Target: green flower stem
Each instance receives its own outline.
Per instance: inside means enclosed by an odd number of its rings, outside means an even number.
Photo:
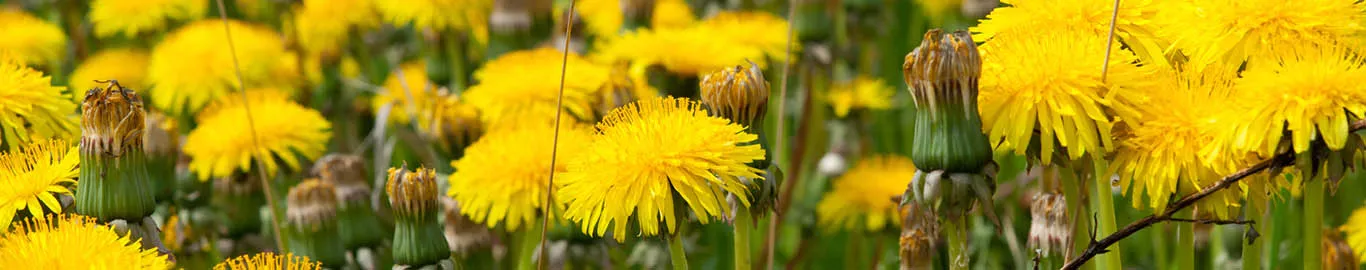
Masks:
[[[444,50],[450,64],[451,69],[449,89],[457,93],[462,92],[468,85],[466,74],[468,73],[466,65],[467,60],[466,49],[469,38],[457,33],[449,33],[444,39],[450,39],[444,43]]]
[[[968,245],[967,240],[968,228],[966,220],[956,220],[950,219],[943,222],[944,228],[943,228],[948,240],[947,242],[949,251],[949,269],[954,270],[963,270],[970,269],[969,262]]]
[[[1194,222],[1176,222],[1177,234],[1176,253],[1177,265],[1176,269],[1189,270],[1197,269],[1195,268],[1194,227]],[[1187,208],[1177,212],[1176,216],[1180,218],[1195,219],[1193,208]]]
[[[400,265],[405,265],[411,268],[436,264],[445,259],[449,258],[449,248],[445,241],[445,237],[435,217],[432,216],[426,219],[399,218],[396,223],[392,248],[394,263]]]
[[[540,221],[528,223],[528,227],[516,233],[517,240],[516,263],[516,269],[521,270],[529,270],[536,269],[538,262],[534,259],[534,255],[540,243],[540,235],[542,224]]]
[[[1324,201],[1325,180],[1319,179],[1306,178],[1304,184],[1303,199],[1304,203],[1303,234],[1303,269],[1322,269],[1322,253],[1321,238],[1323,234],[1323,227]]]
[[[752,265],[751,254],[752,250],[750,245],[751,239],[751,233],[753,230],[753,218],[748,208],[741,205],[738,209],[733,209],[736,213],[736,217],[733,224],[734,230],[734,266],[736,270],[750,270]]]
[[[1155,262],[1159,267],[1157,268],[1164,268],[1169,266],[1172,262],[1169,256],[1169,247],[1167,244],[1167,238],[1169,237],[1164,230],[1159,230],[1156,232],[1150,233],[1152,251],[1155,255]],[[1160,227],[1157,229],[1165,229]]]
[[[155,209],[155,199],[151,180],[148,176],[146,158],[141,149],[132,149],[117,157],[107,156],[100,153],[87,153],[83,150],[80,156],[81,161],[80,180],[75,193],[76,213],[93,217],[104,223],[116,219],[135,221],[152,214]]]
[[[1243,269],[1252,270],[1262,270],[1262,256],[1264,243],[1270,239],[1266,238],[1258,237],[1260,238],[1250,243],[1245,239],[1240,241],[1242,244],[1242,257]],[[1269,232],[1269,228],[1266,223],[1271,221],[1265,213],[1257,212],[1258,207],[1249,206],[1245,207],[1245,216],[1255,222],[1252,226],[1257,232],[1262,233]],[[1265,211],[1270,205],[1264,204],[1260,207]]]
[[[1095,198],[1095,207],[1099,214],[1099,227],[1096,235],[1108,235],[1116,231],[1117,227],[1115,213],[1114,199],[1111,187],[1110,175],[1107,173],[1108,169],[1108,162],[1103,160],[1095,161],[1095,169],[1093,174],[1095,178],[1093,198]],[[1115,245],[1108,248],[1110,252],[1098,256],[1099,269],[1110,270],[1118,270],[1122,269],[1122,265],[1121,254],[1119,245]]]
[[[1091,222],[1090,216],[1086,210],[1086,205],[1083,201],[1081,183],[1077,178],[1076,172],[1064,167],[1059,173],[1061,179],[1067,210],[1067,216],[1071,218],[1073,223],[1072,237],[1072,249],[1068,254],[1078,255],[1082,253],[1089,243],[1089,226]],[[1095,264],[1083,265],[1083,268],[1093,268]]]
[[[864,244],[864,234],[858,230],[851,230],[848,234],[846,243],[845,244],[845,253],[844,260],[845,264],[844,269],[861,269],[860,265],[861,252],[859,247]]]
[[[671,263],[674,270],[685,270],[689,269],[687,260],[681,238],[682,232],[681,228],[668,238]]]
[[[155,195],[153,200],[157,203],[161,203],[168,202],[173,199],[173,196],[176,189],[176,155],[155,155],[147,157],[147,168],[148,174],[152,180],[152,185]]]

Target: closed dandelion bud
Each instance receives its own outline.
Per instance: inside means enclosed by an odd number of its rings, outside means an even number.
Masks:
[[[152,112],[146,114],[143,135],[143,146],[147,159],[147,166],[148,174],[151,178],[156,202],[165,202],[171,199],[176,189],[176,168],[179,157],[180,145],[177,122],[162,113]]]
[[[366,174],[362,158],[354,155],[340,154],[329,154],[318,160],[313,169],[314,174],[318,175],[321,181],[333,186],[338,202],[337,214],[338,218],[338,232],[346,249],[352,250],[364,247],[373,247],[379,245],[383,238],[385,231],[377,218],[369,200],[371,189],[366,181]]]
[[[992,160],[991,147],[986,135],[982,133],[977,103],[978,81],[981,71],[981,59],[970,35],[965,30],[947,34],[935,28],[927,32],[921,45],[905,57],[903,73],[916,107],[912,153],[911,157],[917,167],[925,171],[944,170],[948,172],[973,173],[980,172],[983,167]]]
[[[289,231],[285,234],[288,242],[288,247],[292,253],[309,257],[320,262],[325,266],[337,269],[346,263],[345,254],[341,240],[338,236],[337,209],[338,202],[335,188],[332,184],[316,179],[307,179],[289,190],[287,198],[286,225]]]
[[[79,148],[81,160],[79,184],[76,191],[76,212],[106,222],[116,219],[140,220],[154,211],[155,205],[152,182],[148,174],[147,163],[143,148],[144,111],[142,102],[135,92],[112,82],[108,87],[91,89],[87,92],[83,102],[81,116],[82,136]]]
[[[218,178],[213,180],[213,194],[211,198],[211,204],[218,214],[217,219],[223,222],[227,232],[226,236],[231,239],[239,239],[245,235],[258,233],[261,227],[262,219],[259,213],[262,206],[267,203],[261,188],[260,180],[257,176],[238,171],[227,177]]]
[[[1034,196],[1031,202],[1031,225],[1027,242],[1029,249],[1037,251],[1041,256],[1061,255],[1072,242],[1072,223],[1067,219],[1065,198],[1061,194],[1039,193]]]
[[[410,267],[436,265],[449,256],[449,250],[440,224],[437,219],[437,192],[435,180],[436,174],[434,170],[421,167],[413,171],[406,170],[406,166],[389,169],[386,190],[390,204],[392,205],[396,223],[393,241],[392,255],[395,264]]]
[[[727,68],[704,76],[700,83],[702,103],[708,107],[711,115],[727,119],[745,127],[747,133],[758,134],[758,139],[749,144],[758,144],[765,149],[765,157],[748,164],[753,168],[765,171],[770,176],[763,179],[742,179],[752,195],[749,209],[757,215],[762,215],[775,207],[776,195],[776,182],[780,177],[773,177],[769,171],[770,163],[766,143],[767,139],[762,127],[767,108],[770,87],[756,63],[750,62],[748,68],[738,65],[732,68]]]

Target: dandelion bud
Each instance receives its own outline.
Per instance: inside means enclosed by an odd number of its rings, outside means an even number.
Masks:
[[[147,167],[148,173],[151,178],[156,202],[164,202],[170,200],[176,188],[176,167],[179,156],[180,139],[177,123],[165,114],[153,112],[146,114],[143,135],[143,146],[147,159]]]
[[[437,220],[437,192],[435,180],[436,174],[434,170],[420,167],[414,171],[407,170],[406,166],[389,169],[386,191],[396,219],[392,253],[395,264],[411,267],[418,267],[437,264],[449,256],[449,251],[441,226]]]
[[[373,247],[379,245],[384,236],[384,229],[376,218],[376,214],[369,201],[371,190],[365,179],[367,177],[362,158],[354,155],[340,154],[329,154],[318,160],[313,169],[314,174],[320,176],[320,180],[335,187],[336,198],[339,202],[338,215],[338,230],[344,246],[349,250],[353,250],[363,247]]]
[[[752,131],[759,130],[766,112],[769,96],[769,86],[757,64],[750,62],[748,68],[737,66],[712,73],[704,76],[700,84],[703,103],[708,106],[712,115],[725,118],[747,127]]]
[[[87,92],[82,105],[82,136],[79,148],[81,160],[79,184],[76,191],[76,211],[81,214],[94,217],[104,223],[115,219],[140,220],[154,211],[155,205],[152,183],[147,170],[147,161],[143,148],[144,111],[142,101],[132,89],[125,88],[112,81],[108,87],[91,89]]]
[[[315,179],[307,179],[289,190],[287,198],[286,224],[289,231],[286,235],[289,250],[293,253],[309,257],[320,262],[326,267],[340,267],[346,263],[344,250],[341,241],[338,237],[337,210],[338,201],[335,188],[332,184]]]
[[[903,75],[912,95],[917,110],[915,118],[912,157],[917,167],[925,171],[942,170],[949,172],[979,172],[992,158],[991,148],[986,135],[982,133],[977,103],[978,81],[981,71],[981,61],[976,46],[966,31],[947,33],[934,29],[926,33],[920,46],[906,56],[903,66]]]
[[[1039,193],[1034,196],[1031,202],[1031,225],[1027,245],[1032,250],[1038,250],[1042,256],[1060,255],[1067,251],[1067,247],[1072,243],[1072,225],[1067,218],[1065,198],[1061,194]]]
[[[249,175],[245,172],[238,171],[227,177],[222,177],[213,180],[213,194],[210,200],[218,215],[217,219],[223,221],[227,231],[226,236],[231,239],[237,239],[243,236],[259,232],[262,223],[262,219],[259,213],[261,207],[267,203],[261,188],[260,179],[253,175]]]

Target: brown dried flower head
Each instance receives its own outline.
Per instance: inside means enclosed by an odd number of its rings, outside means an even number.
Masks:
[[[333,184],[316,179],[307,179],[289,190],[287,198],[287,206],[286,217],[290,225],[311,230],[317,230],[326,225],[331,224],[336,221],[338,201]]]
[[[87,91],[82,104],[82,138],[80,148],[83,153],[92,154],[102,154],[116,157],[123,155],[126,151],[141,150],[143,145],[144,113],[143,102],[132,89],[124,88],[115,81],[109,81],[105,88],[93,88]]]

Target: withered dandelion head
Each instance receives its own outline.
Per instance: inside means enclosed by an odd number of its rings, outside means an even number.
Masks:
[[[72,73],[69,81],[71,89],[79,94],[73,95],[76,102],[80,102],[84,97],[84,91],[88,89],[108,86],[100,81],[117,80],[121,86],[145,92],[148,88],[146,83],[147,69],[149,58],[147,52],[137,49],[128,49],[116,48],[102,50],[90,56],[80,63]]]
[[[852,80],[835,84],[825,96],[837,117],[846,117],[853,111],[887,109],[892,107],[892,100],[895,93],[893,89],[882,80],[861,75]]]
[[[318,112],[288,100],[284,93],[275,90],[260,89],[248,91],[247,105],[240,97],[224,98],[200,112],[196,119],[199,124],[186,138],[184,152],[193,158],[189,165],[191,171],[195,172],[201,180],[228,176],[237,171],[252,169],[252,160],[259,159],[260,164],[268,175],[276,175],[282,161],[289,170],[300,171],[303,160],[313,160],[323,155],[331,135],[331,124]]]
[[[701,222],[706,223],[732,211],[726,200],[727,193],[733,194],[748,206],[748,189],[739,178],[760,179],[760,171],[746,165],[764,157],[764,150],[757,144],[750,144],[758,135],[743,132],[746,128],[722,118],[709,116],[699,103],[685,98],[668,97],[643,100],[614,110],[599,123],[593,141],[581,156],[570,163],[568,171],[557,183],[561,185],[556,195],[568,205],[564,217],[579,224],[586,234],[602,236],[611,228],[617,241],[625,241],[629,221],[638,223],[642,235],[656,235],[661,233],[661,222],[671,234],[676,229],[678,221],[689,209]],[[675,209],[676,202],[685,204],[686,209]]]
[[[421,167],[410,171],[405,167],[389,168],[387,182],[385,188],[390,203],[393,207],[396,216],[410,219],[421,220],[428,218],[435,218],[438,192],[436,186],[436,172],[432,169]]]
[[[39,139],[56,138],[68,138],[77,132],[77,118],[72,117],[72,112],[76,111],[76,104],[71,97],[62,93],[64,87],[52,86],[50,78],[31,68],[27,67],[10,53],[0,51],[0,86],[0,109],[0,131],[3,135],[3,143],[12,146],[22,145]]]
[[[21,64],[43,66],[55,64],[63,58],[67,42],[65,34],[60,27],[19,9],[0,8],[0,32],[5,33],[5,42],[0,42],[0,52],[8,52]]]
[[[817,216],[819,224],[825,229],[831,231],[846,229],[877,232],[891,225],[899,224],[900,219],[899,206],[895,198],[901,195],[914,176],[916,169],[910,158],[892,155],[864,157],[854,167],[834,181],[832,189],[821,199],[817,206]]]
[[[302,256],[296,256],[292,254],[277,254],[269,252],[246,255],[243,255],[226,260],[214,266],[214,270],[294,270],[321,269],[321,264],[306,257]]]
[[[551,172],[552,146],[557,144],[551,139],[555,134],[554,123],[535,122],[531,123],[507,124],[515,127],[499,127],[465,149],[465,154],[461,159],[451,162],[456,171],[449,177],[450,187],[447,194],[459,202],[464,215],[491,228],[501,224],[511,231],[517,230],[523,224],[535,222],[539,213],[544,213],[546,186]],[[558,157],[554,168],[555,174],[563,174],[567,169],[567,161],[582,153],[590,142],[591,132],[588,127],[575,124],[568,124],[561,127],[558,137]]]
[[[609,68],[593,63],[573,53],[568,54],[567,63],[562,63],[566,55],[554,48],[541,48],[507,53],[487,63],[473,74],[480,83],[466,90],[462,99],[478,108],[488,123],[497,122],[506,115],[515,113],[552,120],[559,107],[557,101],[559,97],[560,81],[551,79],[527,79],[531,78],[560,78],[562,65],[572,67],[564,71],[566,78],[563,91],[563,108],[565,112],[582,119],[591,119],[594,94],[608,79],[610,72]]]
[[[235,71],[240,70],[243,84],[256,87],[278,87],[292,92],[300,79],[295,53],[286,50],[283,38],[280,34],[263,26],[234,20],[227,23],[231,31],[236,57],[236,66],[231,52],[222,47],[227,41],[223,22],[216,19],[207,19],[191,23],[170,33],[152,50],[148,68],[147,83],[156,87],[149,93],[154,105],[172,115],[183,115],[198,111],[211,102],[222,99],[237,88],[238,75]],[[240,69],[232,68],[240,65]]]
[[[329,183],[336,187],[336,194],[339,201],[368,201],[370,192],[364,161],[362,157],[355,155],[334,153],[322,157],[315,163],[312,171],[321,181]]]
[[[156,249],[143,249],[138,242],[126,236],[120,236],[112,226],[98,224],[94,218],[76,215],[62,215],[49,217],[52,221],[35,219],[26,221],[20,226],[0,239],[0,265],[22,269],[104,269],[125,268],[148,269],[169,269],[172,265],[166,256],[158,253]]]
[[[76,183],[75,179],[78,174],[79,157],[76,147],[65,141],[53,140],[54,141],[39,142],[0,154],[0,231],[6,231],[16,215],[25,210],[33,218],[40,220],[45,218],[44,207],[56,213],[62,213],[63,209],[55,195],[63,194],[72,195],[72,188]]]
[[[126,37],[134,37],[140,34],[161,31],[167,27],[168,22],[177,21],[187,21],[202,18],[208,9],[209,1],[183,0],[94,0],[90,5],[89,21],[93,24],[95,35],[99,37],[111,37],[121,34]]]
[[[132,89],[125,88],[114,82],[109,82],[109,86],[102,88],[94,88],[87,91],[82,105],[81,124],[82,129],[81,144],[82,153],[107,155],[117,157],[123,155],[126,151],[142,150],[145,124],[143,103],[136,92]]]
[[[747,127],[752,127],[757,124],[762,124],[763,117],[766,113],[770,92],[769,84],[756,64],[751,61],[747,67],[739,65],[702,76],[700,83],[702,103],[706,105],[713,114],[736,122]]]
[[[290,225],[317,231],[319,228],[335,221],[337,216],[338,198],[333,184],[316,179],[306,179],[288,191],[286,217]]]

